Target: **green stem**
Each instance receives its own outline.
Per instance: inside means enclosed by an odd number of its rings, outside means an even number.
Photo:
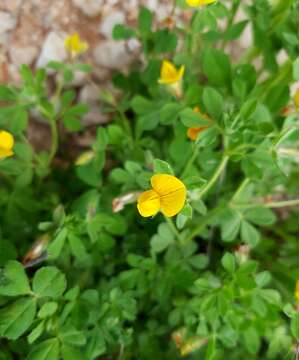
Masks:
[[[122,121],[122,125],[129,138],[130,142],[130,144],[133,148],[134,142],[134,138],[132,128],[131,128],[129,120],[122,109],[117,106],[115,107]]]
[[[181,175],[181,178],[183,178],[188,172],[190,168],[193,164],[195,160],[197,157],[199,149],[199,147],[195,145],[195,148],[192,155],[186,165]]]
[[[180,233],[179,232],[173,222],[172,219],[164,215],[164,217],[168,225],[176,237],[179,241],[181,243],[183,243],[183,240]]]
[[[239,0],[234,3],[233,4],[231,10],[230,8],[230,13],[228,19],[226,27],[225,32],[232,26],[239,8],[240,6],[240,0]],[[223,40],[222,47],[223,51],[224,50],[228,42],[228,40]]]
[[[250,182],[251,180],[249,178],[245,178],[240,185],[233,196],[231,200],[231,203],[235,202],[239,197],[243,191]]]
[[[227,163],[229,158],[228,156],[224,156],[221,162],[217,168],[213,175],[208,182],[201,190],[198,194],[198,199],[200,199],[204,194],[210,190],[210,189],[215,183],[221,174],[225,167]]]
[[[51,138],[52,136],[51,142],[51,146],[48,161],[48,165],[50,165],[55,156],[56,153],[58,148],[58,135],[57,124],[54,118],[50,119],[49,120],[51,132]]]
[[[299,199],[295,199],[291,200],[281,201],[264,203],[244,204],[233,204],[232,207],[238,209],[246,209],[253,208],[259,206],[265,207],[268,208],[279,208],[284,207],[295,206],[299,205]]]
[[[194,229],[190,234],[190,235],[186,237],[185,242],[187,242],[191,240],[196,236],[200,234],[201,232],[205,227],[206,226],[213,222],[216,217],[222,212],[224,208],[222,206],[218,206],[220,207],[217,207],[212,210],[200,220],[200,222]]]

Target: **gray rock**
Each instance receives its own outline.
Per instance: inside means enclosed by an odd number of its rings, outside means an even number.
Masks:
[[[51,31],[46,38],[43,44],[42,50],[40,55],[37,61],[37,67],[42,67],[46,65],[50,61],[63,61],[67,58],[67,54],[64,46],[64,42],[66,35],[66,34],[58,32],[52,31]]]
[[[14,16],[8,12],[0,11],[0,34],[2,34],[6,32],[7,31],[14,29],[16,25],[16,20]]]
[[[85,15],[90,17],[94,17],[100,14],[103,4],[104,6],[104,1],[102,0],[72,0],[73,4],[81,10]]]
[[[94,50],[94,56],[95,62],[99,65],[112,69],[120,70],[127,66],[130,62],[130,57],[126,49],[124,41],[102,41]]]
[[[28,65],[32,64],[38,53],[38,51],[37,47],[33,46],[27,46],[15,45],[9,48],[9,52],[12,62],[18,66],[22,64],[24,64]]]
[[[125,20],[125,15],[123,12],[119,11],[112,11],[112,12],[105,16],[102,21],[100,27],[100,33],[104,35],[109,38],[113,37],[112,36],[112,32],[115,25],[119,24],[123,24]]]

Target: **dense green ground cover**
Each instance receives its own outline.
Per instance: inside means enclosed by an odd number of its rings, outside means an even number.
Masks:
[[[136,37],[142,45],[143,55],[128,75],[116,74],[112,83],[123,92],[120,98],[106,91],[99,94],[103,105],[99,111],[111,112],[113,119],[107,126],[95,129],[94,145],[75,162],[68,141],[71,131],[85,134],[80,119],[89,109],[76,101],[76,93],[67,86],[77,71],[92,73],[90,67],[79,62],[79,54],[87,48],[76,35],[66,41],[71,61],[64,64],[54,62],[34,73],[25,66],[20,69],[22,86],[1,85],[0,126],[15,137],[13,148],[4,133],[0,133],[0,267],[0,359],[56,360],[127,359],[226,359],[294,359],[299,335],[299,316],[295,291],[299,262],[298,221],[299,94],[293,98],[290,88],[299,78],[299,2],[294,0],[266,1],[220,0],[207,6],[190,7],[181,0],[177,5],[192,14],[191,22],[183,26],[170,15],[163,27],[154,26],[154,14],[145,8],[140,9],[138,27],[133,29],[120,25],[113,30],[116,41]],[[26,133],[30,111],[35,111],[50,125],[52,142],[49,152],[36,151],[28,141]],[[159,200],[139,198],[139,212],[135,203],[141,192],[151,189],[150,180],[154,174],[168,174],[179,179],[187,190],[186,198],[165,179]],[[231,54],[246,26],[250,26],[253,34],[253,45],[237,57]],[[52,93],[48,86],[48,68],[58,73],[56,88]],[[286,53],[286,60],[278,66],[277,57],[282,50]],[[245,15],[244,21],[235,20],[240,7]],[[156,215],[143,218],[145,206]],[[168,210],[176,207],[179,214],[170,218]]]

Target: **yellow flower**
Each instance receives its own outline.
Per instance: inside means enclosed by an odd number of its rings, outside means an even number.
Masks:
[[[78,156],[78,157],[75,162],[75,165],[79,166],[84,165],[91,161],[94,157],[94,155],[95,155],[93,151],[87,151]]]
[[[183,207],[186,199],[186,193],[187,191],[184,183],[174,176],[166,174],[157,174],[151,177],[151,184],[153,189],[144,192],[138,197],[138,201],[137,207],[141,216],[146,217],[155,216],[160,210],[166,217],[171,217],[179,213]]]
[[[296,282],[295,296],[298,301],[299,301],[299,278]]]
[[[294,102],[297,108],[299,108],[299,88],[297,88],[293,99],[294,99]]]
[[[14,153],[12,149],[13,149],[14,143],[14,139],[12,135],[8,132],[3,130],[1,131],[0,132],[0,159],[2,159],[13,155]]]
[[[80,39],[80,37],[78,33],[73,33],[75,34],[66,37],[64,44],[67,51],[70,55],[71,58],[74,58],[80,54],[85,52],[88,48],[88,44]]]
[[[185,68],[183,64],[178,70],[170,61],[166,60],[163,60],[162,67],[161,65],[160,77],[158,81],[160,84],[164,84],[169,85],[177,83],[180,81],[184,74]]]
[[[197,7],[210,4],[216,2],[216,0],[186,0],[186,3],[191,7]]]

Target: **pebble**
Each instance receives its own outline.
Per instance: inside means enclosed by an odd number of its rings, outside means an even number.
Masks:
[[[102,6],[105,5],[103,0],[72,0],[73,4],[81,10],[86,16],[90,17],[94,17],[100,14],[102,9]]]
[[[6,32],[15,28],[16,24],[16,20],[14,16],[8,12],[0,11],[0,34],[2,34]]]
[[[18,66],[24,64],[28,65],[32,64],[34,60],[38,54],[38,50],[37,47],[33,46],[20,46],[15,45],[9,49],[9,54],[13,63]]]
[[[112,11],[112,12],[104,17],[101,23],[100,28],[100,33],[107,37],[107,38],[111,38],[112,36],[112,32],[115,25],[119,24],[123,24],[125,21],[125,15],[123,12],[119,11]]]
[[[39,58],[38,58],[36,66],[38,67],[42,67],[46,65],[50,61],[64,61],[67,57],[67,56],[64,45],[64,40],[66,36],[66,34],[54,31],[51,31],[47,36],[43,44],[43,45]]]
[[[124,41],[110,41],[102,41],[94,50],[94,56],[95,62],[99,65],[109,68],[109,69],[120,70],[127,66],[130,62],[130,57],[126,50],[125,43]]]

